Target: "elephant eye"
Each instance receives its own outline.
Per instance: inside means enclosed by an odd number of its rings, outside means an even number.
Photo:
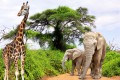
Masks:
[[[95,38],[91,36],[90,39],[94,39]]]

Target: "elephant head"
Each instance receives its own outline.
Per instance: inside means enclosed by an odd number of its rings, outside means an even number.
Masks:
[[[84,50],[85,48],[85,54],[86,60],[83,70],[82,76],[79,77],[84,78],[89,67],[92,61],[93,56],[96,52],[97,51],[101,50],[102,52],[103,47],[105,44],[105,39],[104,38],[100,33],[96,32],[89,32],[85,33],[83,40]]]
[[[80,56],[80,55],[84,53],[80,50],[76,48],[72,48],[74,49],[70,49],[66,50],[64,56],[62,60],[62,66],[64,70],[65,68],[65,62],[69,60],[73,60]]]

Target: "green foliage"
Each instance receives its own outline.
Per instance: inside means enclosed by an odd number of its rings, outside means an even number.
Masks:
[[[29,38],[33,38],[40,34],[38,31],[26,30],[27,37]]]
[[[66,48],[67,49],[77,48],[76,47],[76,45],[68,45],[67,43]]]
[[[120,76],[120,54],[114,51],[109,51],[106,56],[102,67],[103,70],[102,71],[103,76],[109,76],[107,77],[116,76]]]
[[[26,59],[26,63],[25,67],[26,71],[25,71],[27,75],[26,76],[26,77],[29,76],[29,80],[37,80],[41,77],[45,76],[46,75],[57,75],[58,74],[57,70],[53,69],[55,68],[51,66],[49,58],[47,58],[46,53],[44,51],[40,50],[37,51],[31,50],[26,52],[28,53]]]
[[[0,50],[0,80],[3,80],[4,76],[3,72],[4,74],[4,69],[3,66],[4,68],[3,60],[1,52],[2,53],[1,51],[3,50]]]
[[[60,21],[58,20],[63,21],[64,21],[69,19],[71,16],[71,20],[77,18],[79,18],[80,17],[75,10],[73,10],[68,7],[64,6],[61,6],[56,9],[55,10],[56,13],[50,16],[49,19],[51,20],[55,19],[54,20]]]
[[[106,51],[107,52],[111,51],[110,48],[110,47],[107,43],[106,46],[107,44]]]
[[[63,73],[64,73],[64,72],[61,65],[61,61],[63,57],[64,53],[63,55],[63,52],[59,51],[55,50],[57,51],[49,50],[28,50],[26,51],[25,66],[25,80],[40,80],[40,78],[42,78],[44,76],[48,76],[57,75]],[[0,80],[3,80],[4,74],[4,66],[2,56],[0,51]],[[12,65],[10,70],[10,74],[9,76],[10,80],[15,80],[14,72],[15,70],[14,65]],[[66,64],[67,68],[67,72],[71,71],[70,70],[71,64],[70,62]],[[19,69],[20,71],[20,67],[19,65]],[[20,63],[19,64],[20,66]]]

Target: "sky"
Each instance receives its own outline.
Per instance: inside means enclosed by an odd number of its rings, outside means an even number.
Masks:
[[[31,16],[36,13],[41,12],[47,9],[54,9],[59,7],[60,6],[67,6],[73,9],[77,9],[79,7],[86,7],[88,10],[88,14],[93,15],[96,17],[95,23],[96,27],[93,31],[100,32],[105,38],[108,44],[111,43],[112,43],[118,47],[120,47],[120,37],[119,33],[120,29],[120,0],[0,0],[0,30],[1,30],[5,29],[6,26],[6,33],[7,32],[13,29],[13,27],[16,27],[16,25],[20,24],[21,21],[23,17],[18,17],[17,14],[23,2],[24,2],[28,1],[30,6],[30,12],[29,16]],[[40,47],[36,44],[38,43],[30,43],[33,42],[29,40],[28,44],[32,47],[30,48],[38,48]],[[0,48],[4,47],[4,46],[10,42],[11,41],[0,41]]]

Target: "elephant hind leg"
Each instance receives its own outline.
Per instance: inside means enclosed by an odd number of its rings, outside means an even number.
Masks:
[[[102,64],[104,60],[106,53],[106,45],[103,46],[103,47],[101,59],[100,64],[100,73],[102,77]]]
[[[76,65],[74,60],[73,62],[72,60],[72,65],[71,74],[69,75],[73,76],[74,74],[74,70]]]
[[[92,76],[93,77],[95,73],[94,74],[95,70],[94,72],[95,65],[93,64],[93,60],[90,66],[91,70],[90,76]]]
[[[78,76],[81,75],[80,67],[81,66],[77,65],[76,66],[78,72]]]

